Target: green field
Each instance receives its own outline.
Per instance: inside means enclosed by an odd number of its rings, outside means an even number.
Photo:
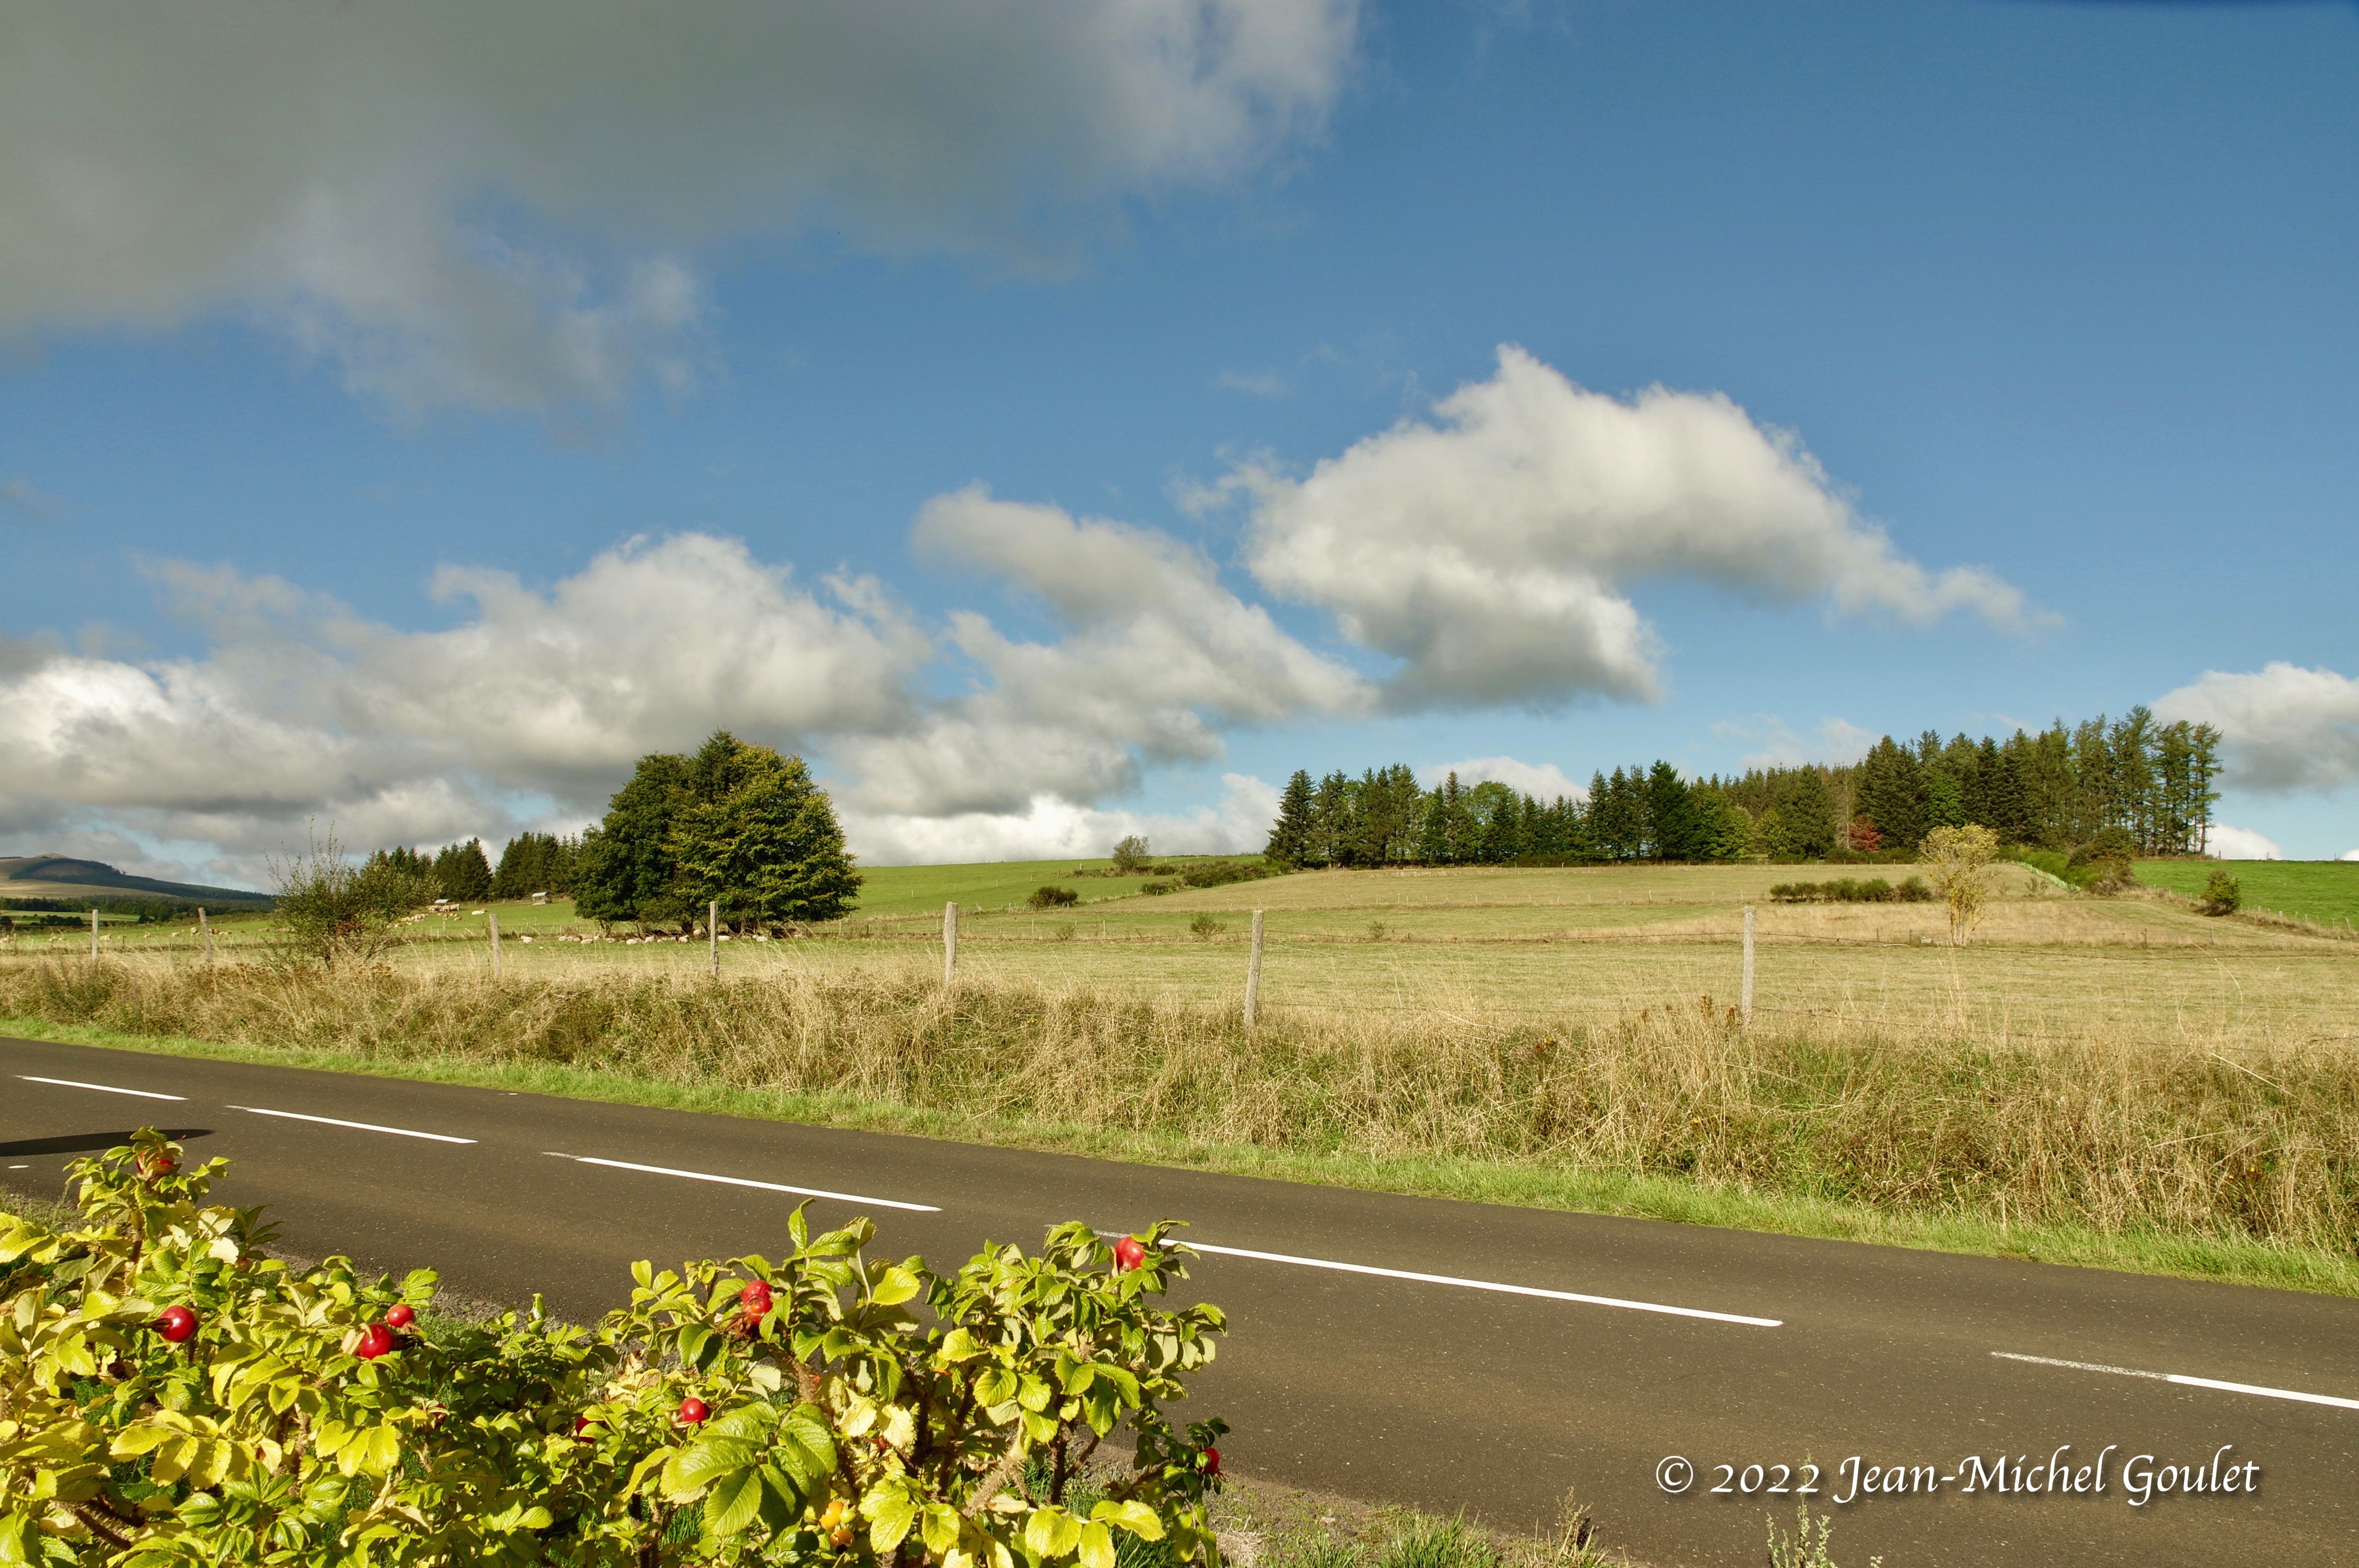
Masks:
[[[2224,866],[2241,884],[2245,909],[2272,911],[2324,925],[2359,927],[2359,861],[2254,861],[2229,862]],[[2134,873],[2140,881],[2190,898],[2200,897],[2212,872],[2224,867],[2219,861],[2180,860],[2155,860],[2136,861]]]

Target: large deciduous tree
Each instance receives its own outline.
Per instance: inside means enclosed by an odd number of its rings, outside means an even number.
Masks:
[[[674,816],[670,844],[678,887],[694,904],[719,903],[727,917],[769,922],[832,921],[849,912],[861,884],[830,802],[799,757],[785,757],[770,748],[748,744],[717,731],[690,764],[686,801]]]
[[[717,731],[693,757],[657,753],[641,759],[632,779],[613,797],[604,821],[584,836],[576,879],[576,910],[589,919],[660,924],[691,921],[710,903],[719,903],[726,919],[771,923],[838,919],[851,909],[861,883],[828,797],[813,782],[802,761]]]

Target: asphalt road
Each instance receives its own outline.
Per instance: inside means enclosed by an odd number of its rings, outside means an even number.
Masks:
[[[292,1251],[346,1251],[374,1268],[439,1267],[448,1290],[511,1302],[542,1290],[557,1311],[589,1318],[625,1298],[628,1263],[779,1249],[796,1190],[817,1190],[816,1220],[873,1215],[882,1251],[955,1264],[986,1239],[1037,1244],[1046,1225],[1073,1217],[1107,1229],[1181,1217],[1205,1254],[1190,1284],[1229,1312],[1233,1333],[1190,1405],[1232,1422],[1231,1467],[1289,1484],[1525,1526],[1550,1519],[1568,1487],[1593,1504],[1608,1544],[1655,1565],[1760,1564],[1767,1512],[1791,1520],[1795,1498],[1767,1494],[1780,1466],[1820,1465],[1816,1505],[1835,1514],[1834,1557],[1849,1568],[1882,1552],[1888,1568],[1946,1564],[2334,1564],[2359,1561],[2359,1302],[1668,1224],[1379,1195],[921,1140],[323,1073],[0,1039],[0,1182],[55,1196],[66,1162],[153,1123],[235,1163],[223,1200],[269,1204]],[[2037,1474],[2104,1461],[2103,1494],[1967,1490],[1969,1455],[1987,1472],[2002,1455]],[[2250,1463],[2252,1491],[2132,1499],[2139,1456],[2212,1476]],[[1935,1491],[1868,1496],[1843,1465],[1930,1466]],[[1688,1491],[1667,1495],[1658,1471],[1674,1454],[1693,1466]]]

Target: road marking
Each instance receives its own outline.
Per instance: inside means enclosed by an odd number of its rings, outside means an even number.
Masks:
[[[942,1212],[937,1206],[744,1178],[547,1151],[549,1156],[613,1168],[846,1202],[917,1212]]]
[[[264,1115],[321,1124],[458,1144],[474,1144],[477,1140],[443,1134],[274,1109],[233,1105],[226,1108]]]
[[[2000,1358],[2066,1368],[2132,1377],[2179,1385],[2355,1410],[2359,1410],[2359,1400],[2270,1387],[2090,1363],[1995,1351],[1990,1354]]]
[[[62,1080],[28,1075],[17,1075],[19,1079],[61,1087],[67,1087],[167,1101],[185,1101],[187,1097],[69,1080]]]
[[[1372,1276],[1632,1310],[1756,1327],[1781,1327],[1782,1320],[1457,1277],[1398,1270],[1188,1241],[1184,1245],[1200,1251]]]

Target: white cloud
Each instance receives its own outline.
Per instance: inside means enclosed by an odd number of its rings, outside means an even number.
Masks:
[[[848,798],[866,809],[933,816],[947,812],[1021,813],[1040,791],[1087,802],[1136,786],[1138,763],[1213,760],[1227,728],[1278,722],[1305,713],[1348,714],[1367,710],[1373,693],[1356,672],[1310,651],[1220,584],[1212,565],[1167,535],[1098,519],[1077,520],[1056,507],[997,501],[978,486],[934,499],[922,511],[913,539],[919,556],[984,569],[1048,609],[1060,633],[1050,643],[1012,641],[979,612],[957,611],[951,618],[951,640],[986,680],[975,692],[935,708],[922,723],[838,748],[861,778]]]
[[[2354,849],[2338,857],[2341,861],[2359,861],[2359,849]]]
[[[1220,805],[1177,816],[1095,808],[1048,795],[1038,795],[1018,811],[923,816],[844,812],[847,838],[862,860],[873,864],[956,864],[1023,860],[1103,858],[1125,837],[1139,833],[1161,854],[1258,852],[1277,818],[1278,791],[1257,777],[1231,773],[1223,775],[1223,795]]]
[[[145,838],[213,844],[252,857],[299,838],[305,816],[332,820],[341,838],[357,846],[499,832],[555,803],[592,816],[641,753],[691,746],[716,727],[738,727],[781,743],[908,726],[919,713],[907,684],[930,648],[867,581],[836,579],[814,594],[732,541],[686,535],[612,549],[544,592],[501,574],[445,568],[434,580],[437,596],[472,604],[473,615],[451,630],[407,633],[357,618],[333,600],[274,579],[166,562],[153,568],[172,611],[205,629],[215,645],[207,656],[132,663],[18,643],[0,663],[0,822],[15,837],[131,828]]]
[[[2230,786],[2262,792],[2331,791],[2359,779],[2359,681],[2323,668],[2308,669],[2280,660],[2252,673],[2206,672],[2198,681],[2167,694],[2154,704],[2156,714],[2169,723],[2182,720],[2210,724],[2222,732],[2226,766],[2223,778]]]
[[[1875,734],[1838,717],[1823,718],[1808,741],[1777,716],[1765,714],[1750,723],[1716,722],[1712,728],[1715,737],[1755,746],[1740,758],[1740,766],[1745,770],[1789,768],[1813,763],[1839,766],[1855,762],[1864,756],[1877,738]]]
[[[814,755],[836,789],[856,849],[874,857],[1096,854],[1128,831],[1152,831],[1171,850],[1260,843],[1275,795],[1239,774],[1221,808],[1161,819],[1100,806],[1136,787],[1143,762],[1215,761],[1227,728],[1368,709],[1368,686],[1350,669],[1310,652],[1220,585],[1212,565],[1169,535],[993,499],[978,488],[937,499],[915,531],[920,551],[996,577],[1047,608],[1060,633],[1049,642],[1016,641],[970,610],[951,614],[948,640],[976,673],[974,690],[929,697],[919,683],[942,650],[871,580],[831,577],[814,589],[733,541],[698,535],[624,544],[544,589],[501,573],[447,567],[433,575],[432,593],[465,611],[448,631],[399,632],[282,580],[168,561],[149,568],[170,612],[207,635],[209,654],[143,662],[68,651],[51,642],[0,642],[0,835],[35,848],[165,844],[253,880],[266,853],[299,839],[314,816],[354,847],[484,836],[593,819],[641,754],[690,749],[716,727]]]
[[[1880,529],[1860,518],[1794,437],[1756,425],[1727,397],[1650,389],[1627,402],[1582,389],[1521,350],[1506,346],[1493,379],[1465,385],[1435,406],[1436,422],[1406,421],[1293,479],[1261,462],[1240,467],[1223,484],[1252,497],[1249,564],[1271,591],[1332,610],[1347,637],[1403,660],[1389,696],[1407,708],[1469,701],[1551,706],[1585,694],[1650,699],[1660,693],[1659,639],[1626,594],[1629,584],[1657,576],[1699,579],[1752,598],[1788,602],[1826,594],[1836,610],[1923,624],[1962,609],[2011,631],[2038,620],[2016,589],[1975,567],[1931,572],[1898,554]]]
[[[853,5],[687,0],[654,11],[632,0],[501,7],[449,0],[359,0],[327,7],[225,0],[196,8],[81,0],[10,9],[0,64],[0,327],[164,326],[221,308],[249,309],[394,407],[538,408],[620,398],[640,376],[677,387],[696,373],[702,293],[685,256],[724,237],[815,222],[874,251],[951,248],[1020,265],[1059,265],[1132,193],[1224,183],[1318,132],[1351,67],[1358,0],[872,0]]]
[[[2210,831],[2208,849],[2216,858],[2226,860],[2272,860],[2283,859],[2279,845],[2258,832],[2224,824],[2214,824]]]
[[[1438,787],[1444,778],[1455,772],[1462,786],[1493,780],[1536,799],[1549,801],[1561,797],[1578,801],[1587,798],[1586,786],[1576,783],[1553,763],[1527,763],[1510,756],[1496,755],[1418,768],[1419,780],[1428,788]]]

